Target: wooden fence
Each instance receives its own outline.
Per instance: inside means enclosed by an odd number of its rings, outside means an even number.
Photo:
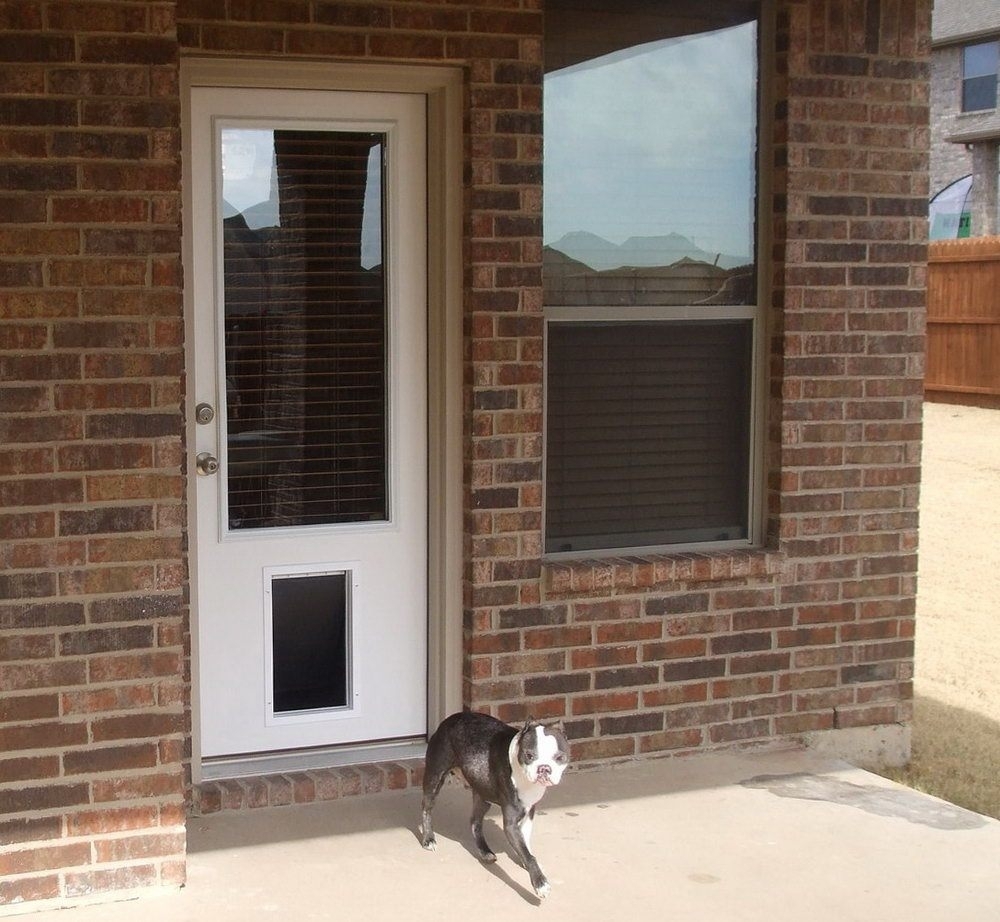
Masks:
[[[1000,407],[1000,235],[949,241],[935,241],[930,244],[928,274],[927,358],[925,392],[927,400],[993,407]]]

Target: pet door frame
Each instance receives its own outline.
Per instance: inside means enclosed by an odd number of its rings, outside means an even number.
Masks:
[[[296,565],[269,567],[263,569],[263,601],[265,725],[273,726],[362,717],[363,713],[360,683],[360,654],[354,641],[361,607],[360,561],[327,562],[310,566]],[[272,584],[276,580],[300,577],[328,576],[345,576],[345,612],[347,699],[346,705],[294,711],[274,711],[274,620]]]

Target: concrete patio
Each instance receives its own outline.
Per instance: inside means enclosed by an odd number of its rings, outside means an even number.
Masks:
[[[117,903],[35,912],[30,922],[248,922],[271,920],[504,920],[545,917],[552,920],[675,919],[711,922],[848,922],[852,920],[986,922],[1000,913],[1000,824],[811,751],[783,750],[751,753],[719,753],[572,773],[546,797],[535,826],[533,847],[554,888],[540,906],[523,872],[504,850],[496,809],[487,818],[486,835],[500,855],[496,866],[484,866],[468,851],[469,794],[453,781],[443,790],[435,816],[439,845],[434,853],[421,850],[416,835],[420,791],[410,790],[312,805],[218,814],[189,821],[189,883],[184,889]]]

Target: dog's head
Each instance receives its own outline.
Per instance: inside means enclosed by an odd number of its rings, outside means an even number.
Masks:
[[[547,786],[558,784],[565,769],[569,762],[569,745],[560,724],[543,724],[530,719],[516,737],[518,763],[530,782]]]

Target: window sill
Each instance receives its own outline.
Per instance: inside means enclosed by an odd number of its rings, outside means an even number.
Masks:
[[[584,558],[572,560],[542,561],[542,588],[546,598],[563,598],[597,593],[611,595],[637,591],[676,591],[706,583],[778,576],[782,569],[785,555],[772,549],[748,549],[616,557]]]

